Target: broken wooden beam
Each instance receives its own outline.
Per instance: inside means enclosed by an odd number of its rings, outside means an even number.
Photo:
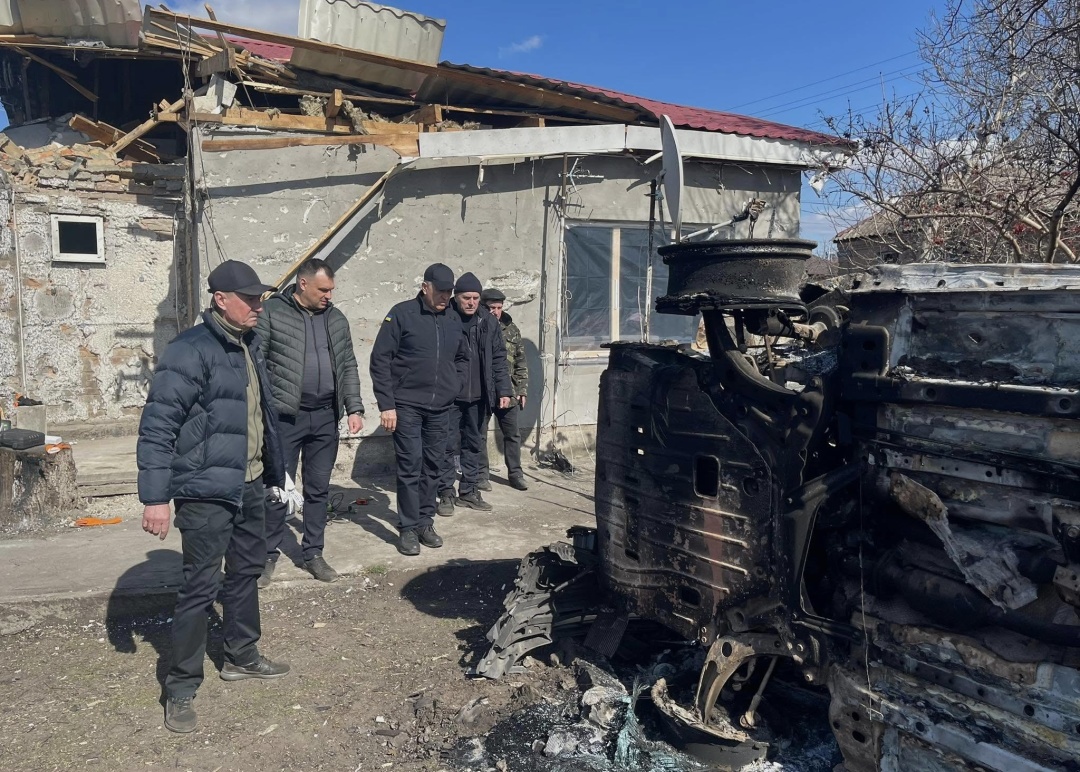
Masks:
[[[239,85],[265,93],[293,96],[309,96],[329,99],[333,96],[332,92],[320,92],[249,80],[243,80]],[[399,98],[364,95],[343,94],[343,99],[352,102],[366,102],[382,104],[398,105],[408,107],[414,107],[419,104],[414,100]]]
[[[488,89],[496,87],[525,104],[554,108],[567,108],[589,113],[605,119],[622,122],[636,121],[640,116],[640,112],[632,108],[594,101],[586,98],[512,80],[474,72],[447,69],[442,67],[298,37],[269,32],[263,30],[206,19],[194,18],[147,7],[143,20],[152,23],[157,19],[198,29],[221,32],[312,51],[407,71],[420,73],[450,82]]]
[[[340,113],[344,103],[344,97],[341,89],[335,89],[327,100],[325,114],[327,118],[335,118]]]
[[[158,117],[156,114],[119,139],[112,145],[108,149],[112,152],[118,154],[146,133],[159,124]],[[176,112],[186,104],[183,98],[171,104],[162,112],[166,114]]]
[[[391,134],[416,135],[419,131],[419,125],[412,123],[394,123],[379,121],[360,121],[358,125],[338,119],[287,113],[275,109],[257,110],[241,107],[232,107],[222,114],[196,113],[190,117],[197,123],[213,124],[259,128],[271,130],[350,134],[360,129],[374,135]]]
[[[104,147],[108,147],[124,136],[124,132],[102,121],[94,121],[76,113],[69,122],[69,127],[86,135]],[[133,159],[155,163],[160,163],[162,159],[156,148],[149,143],[139,140],[132,144],[126,151]]]
[[[52,63],[47,60],[20,47],[15,47],[14,50],[19,54],[51,70],[59,76],[64,82],[81,95],[95,104],[99,98],[96,94],[82,86],[78,81],[77,76],[70,72]]]
[[[387,147],[404,157],[419,157],[418,135],[394,134],[334,135],[324,136],[264,137],[252,137],[203,140],[201,147],[204,152],[219,152],[249,150],[278,149],[293,147],[369,144]]]

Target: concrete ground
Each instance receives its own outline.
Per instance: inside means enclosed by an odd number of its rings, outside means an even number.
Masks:
[[[592,469],[580,470],[572,477],[525,463],[528,492],[512,490],[499,475],[493,475],[493,491],[483,495],[495,508],[487,513],[459,508],[453,518],[438,517],[435,526],[446,542],[440,550],[423,549],[420,556],[407,558],[396,551],[394,478],[352,480],[346,474],[335,478],[331,496],[335,511],[327,531],[325,557],[339,572],[348,575],[428,568],[462,560],[517,559],[541,545],[564,539],[568,527],[595,524],[592,502]],[[181,578],[180,535],[172,528],[164,542],[141,531],[141,506],[134,495],[99,497],[88,502],[85,514],[124,518],[118,525],[85,528],[65,527],[42,534],[0,540],[0,604],[125,594],[142,595],[175,591]],[[292,561],[299,561],[299,520],[291,520],[274,584],[315,582]],[[96,469],[111,467],[124,470],[127,447],[116,437],[118,458],[98,457]],[[349,503],[364,499],[366,504]]]

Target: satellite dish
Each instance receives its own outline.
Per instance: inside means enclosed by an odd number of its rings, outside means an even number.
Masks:
[[[662,180],[664,195],[672,225],[672,241],[678,244],[681,240],[681,212],[680,208],[684,182],[683,164],[672,120],[666,115],[661,116],[660,128],[662,148]]]

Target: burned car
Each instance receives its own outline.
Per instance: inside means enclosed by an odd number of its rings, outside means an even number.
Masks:
[[[670,267],[668,293],[656,301],[658,312],[703,315],[708,341],[707,355],[684,346],[614,343],[601,385],[595,473],[596,530],[578,529],[570,542],[529,555],[477,672],[492,678],[514,670],[524,654],[563,635],[584,636],[586,645],[610,656],[633,624],[654,623],[701,647],[701,667],[690,699],[680,705],[658,680],[652,700],[679,721],[722,744],[745,740],[777,674],[827,696],[829,721],[848,771],[930,769],[1063,770],[1080,768],[1080,393],[1080,268],[1051,265],[884,265],[834,287],[803,285],[803,265],[814,245],[800,240],[748,240],[674,244],[659,250]]]

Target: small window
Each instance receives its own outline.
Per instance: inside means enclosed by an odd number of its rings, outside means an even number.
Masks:
[[[883,264],[888,264],[890,265],[899,264],[900,255],[896,252],[889,251],[882,253],[880,257]]]
[[[53,260],[61,262],[105,263],[103,232],[103,218],[99,216],[59,215],[51,215],[52,232]]]

